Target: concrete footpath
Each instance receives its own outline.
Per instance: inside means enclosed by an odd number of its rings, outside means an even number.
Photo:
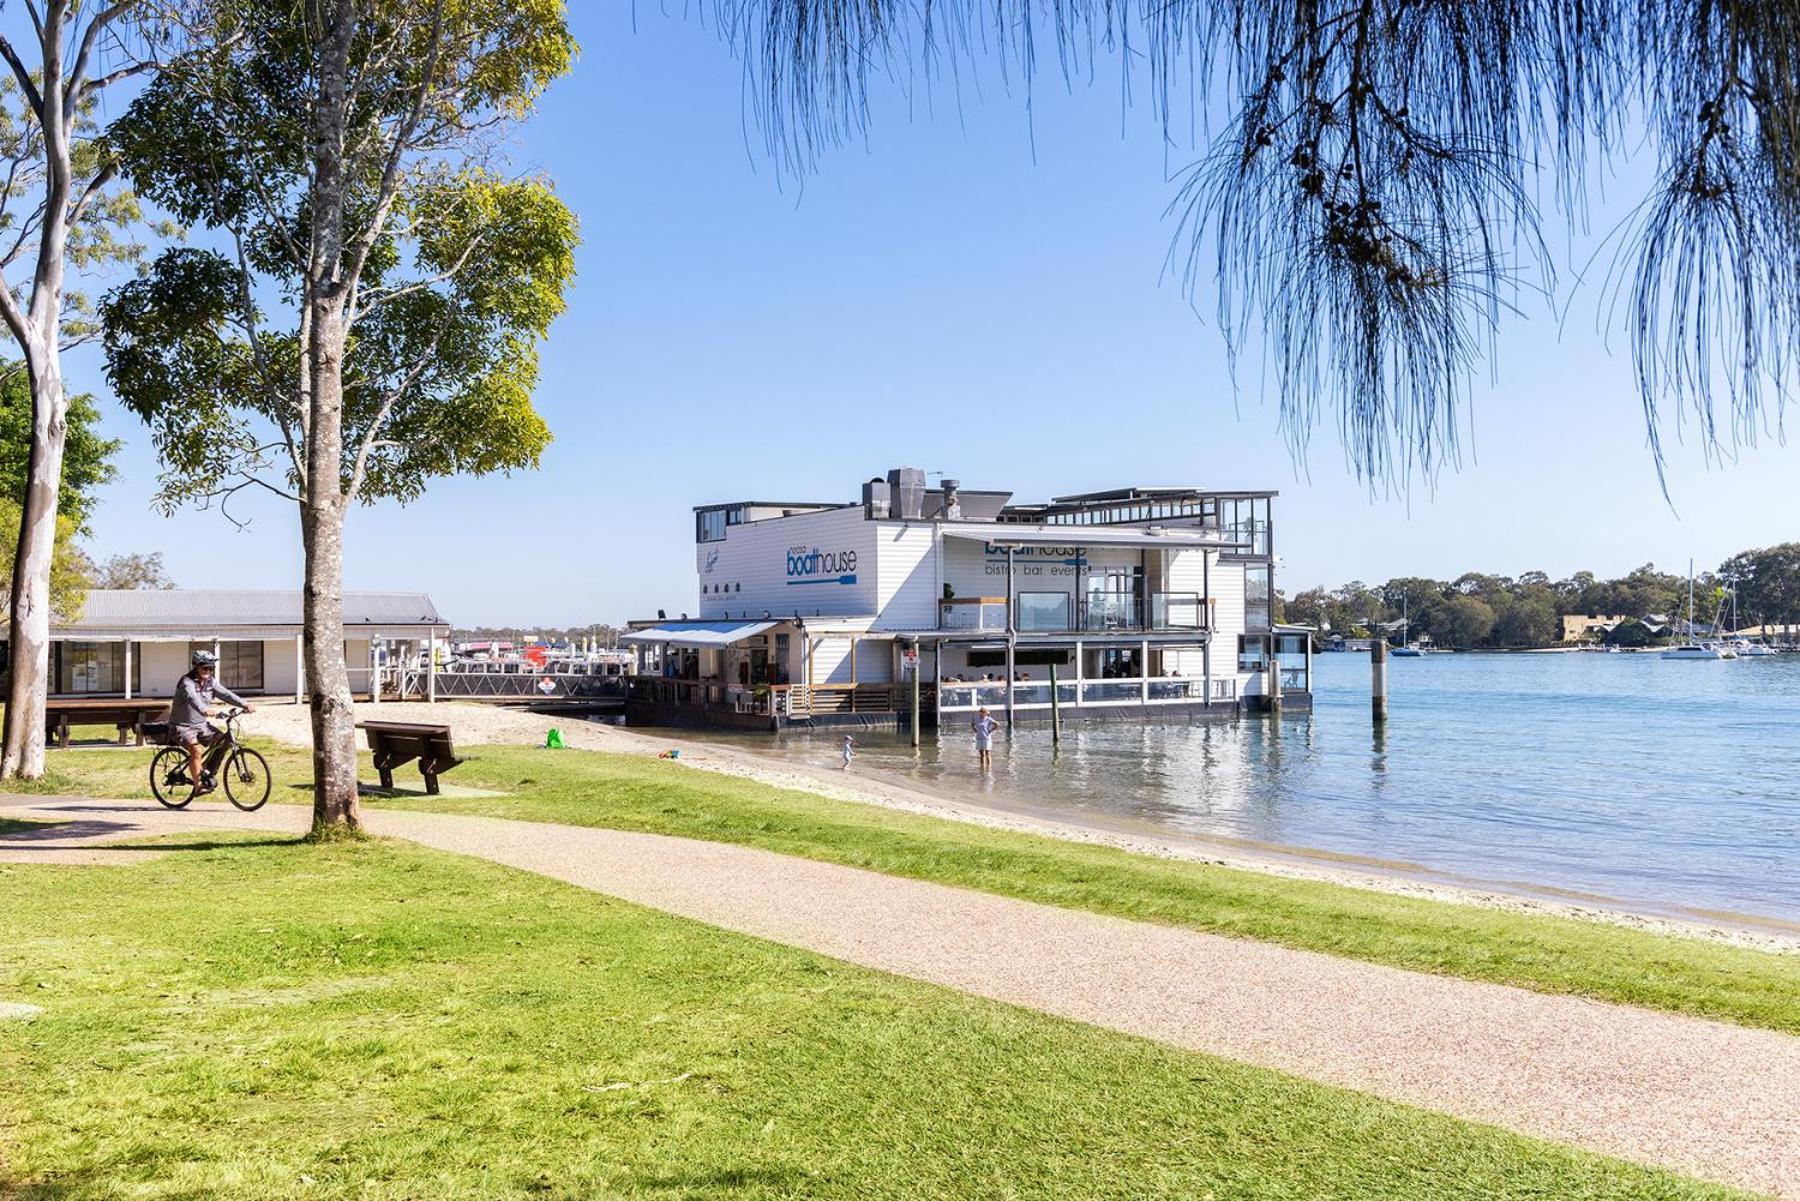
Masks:
[[[1602,1152],[1800,1201],[1800,1037],[1586,1000],[1416,973],[1266,944],[1116,919],[738,847],[663,836],[472,817],[370,809],[364,815],[372,832],[524,869],[684,917],[962,991]],[[151,835],[225,829],[302,832],[310,815],[298,807],[272,805],[251,816],[209,804],[174,813],[141,802],[0,797],[0,815],[69,823],[0,838],[0,862],[128,862],[144,853],[104,844]]]

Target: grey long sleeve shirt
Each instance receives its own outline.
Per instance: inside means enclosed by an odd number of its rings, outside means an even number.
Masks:
[[[240,697],[215,680],[203,686],[192,672],[180,678],[171,704],[170,723],[177,727],[198,728],[204,726],[214,704],[220,701],[246,708],[248,704]]]

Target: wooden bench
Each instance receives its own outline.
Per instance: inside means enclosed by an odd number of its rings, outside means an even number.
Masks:
[[[70,746],[72,725],[109,724],[116,726],[119,745],[126,745],[134,735],[137,745],[143,745],[142,725],[153,720],[169,708],[169,701],[163,698],[119,699],[83,699],[51,699],[46,702],[46,739],[63,748]]]
[[[393,789],[393,770],[416,759],[428,794],[439,794],[438,775],[464,762],[455,755],[450,729],[447,725],[378,721],[357,723],[357,728],[364,731],[383,788]]]

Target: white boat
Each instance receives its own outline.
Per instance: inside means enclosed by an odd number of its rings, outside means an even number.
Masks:
[[[1693,641],[1693,590],[1694,586],[1693,565],[1690,559],[1687,618],[1684,630],[1687,641],[1682,645],[1663,650],[1660,658],[1672,660],[1699,660],[1716,661],[1734,657],[1715,645]]]
[[[1402,644],[1390,650],[1390,657],[1422,657],[1426,652],[1419,644],[1408,640],[1409,627],[1409,610],[1408,599],[1403,594]]]
[[[1737,639],[1731,644],[1739,658],[1752,657],[1773,657],[1779,653],[1773,648],[1761,643],[1753,642],[1747,639]]]
[[[1661,658],[1680,660],[1706,660],[1715,661],[1725,659],[1725,654],[1715,647],[1698,643],[1693,643],[1667,649],[1661,652]]]

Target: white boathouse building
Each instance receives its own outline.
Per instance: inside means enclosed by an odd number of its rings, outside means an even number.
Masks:
[[[986,707],[1020,721],[1049,720],[1053,684],[1063,720],[1191,719],[1283,705],[1310,706],[1310,631],[1274,624],[1274,492],[1140,486],[1017,505],[1009,492],[965,490],[954,479],[929,487],[922,472],[900,468],[863,485],[861,500],[832,503],[752,501],[702,506],[695,510],[697,600],[679,619],[636,622],[626,640],[647,652],[627,713],[641,724],[718,724],[770,729],[784,724],[897,721],[910,709],[910,672],[920,672],[925,720]]]

